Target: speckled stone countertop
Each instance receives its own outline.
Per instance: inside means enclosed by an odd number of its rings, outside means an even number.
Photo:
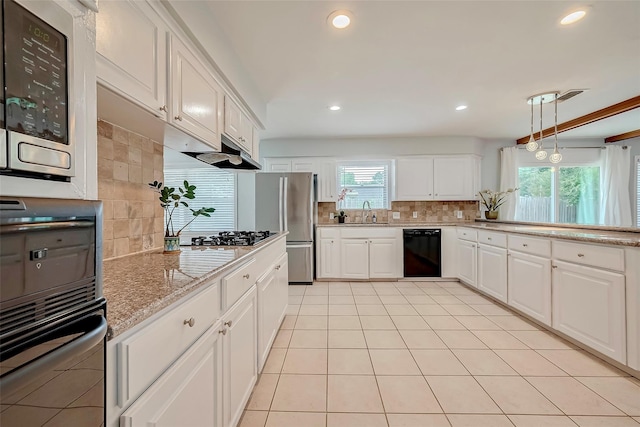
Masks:
[[[491,222],[478,221],[473,223],[464,224],[464,226],[473,228],[514,233],[533,236],[554,238],[601,244],[625,246],[640,247],[640,233],[636,231],[613,231],[608,228],[593,229],[585,228],[574,228],[552,225],[541,225],[543,224],[532,225],[515,223]]]
[[[161,250],[128,256],[121,258],[104,261],[103,268],[103,293],[107,301],[107,319],[112,332],[111,338],[119,335],[195,290],[201,287],[215,276],[240,264],[251,254],[284,237],[285,233],[278,233],[253,246],[249,247],[183,247],[179,254],[163,254]]]

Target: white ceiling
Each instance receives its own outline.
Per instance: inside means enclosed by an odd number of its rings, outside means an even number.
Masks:
[[[564,122],[640,94],[640,1],[590,1],[591,9],[583,20],[569,27],[560,27],[559,19],[582,3],[570,1],[451,1],[202,1],[203,13],[209,13],[231,41],[232,46],[267,103],[266,131],[261,134],[262,139],[379,136],[474,136],[484,138],[519,138],[529,133],[530,111],[525,98],[540,92],[586,88],[590,90],[559,105],[558,120]],[[640,128],[639,114],[630,114],[604,126],[593,125],[570,132],[571,137],[604,137]],[[326,17],[337,8],[353,11],[353,24],[346,30],[335,30],[326,24]],[[553,105],[544,108],[544,128],[552,125]],[[342,105],[342,111],[332,113],[326,107],[332,104]],[[470,107],[462,112],[454,111],[460,103]]]

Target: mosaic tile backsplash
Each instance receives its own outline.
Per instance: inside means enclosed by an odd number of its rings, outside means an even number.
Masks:
[[[103,257],[106,259],[163,247],[163,211],[158,202],[156,193],[148,187],[148,183],[155,180],[163,181],[163,145],[150,139],[99,119],[98,124],[98,198],[103,201],[104,214],[103,239]]]
[[[378,223],[410,223],[441,222],[445,223],[471,221],[479,217],[479,206],[477,201],[399,201],[391,203],[391,210],[381,209],[372,209],[372,213],[375,211]],[[329,213],[337,211],[335,203],[331,202],[320,202],[318,205],[318,224],[328,224],[337,223],[337,219],[329,220]],[[344,212],[348,215],[344,223],[362,223],[362,209],[348,209]],[[393,219],[392,212],[400,212],[400,219]],[[457,218],[456,213],[459,210],[463,212],[463,218]],[[413,218],[413,212],[417,212],[417,218]]]

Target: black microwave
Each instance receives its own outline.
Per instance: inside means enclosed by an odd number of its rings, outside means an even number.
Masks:
[[[0,52],[1,63],[0,78],[4,89],[0,91],[0,173],[21,176],[68,181],[74,174],[74,146],[69,130],[69,91],[68,76],[69,60],[68,56],[69,38],[63,31],[46,22],[24,6],[30,6],[29,2],[22,2],[23,6],[17,0],[3,0],[0,15],[2,23],[2,48]]]

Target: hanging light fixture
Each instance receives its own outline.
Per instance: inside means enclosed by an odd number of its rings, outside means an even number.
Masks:
[[[530,137],[528,142],[526,145],[526,149],[531,152],[535,152],[538,148],[538,144],[535,139],[534,136],[534,123],[533,125],[534,119],[533,102],[530,102],[531,106],[531,116],[530,121],[531,119]],[[529,101],[532,101],[530,97]]]
[[[542,108],[543,100],[542,95],[539,100],[540,108],[540,135],[539,140],[540,138],[539,148],[537,152],[536,150],[535,156],[537,160],[542,160],[546,159],[548,153],[544,150],[543,145],[543,125]],[[533,104],[533,100],[532,98],[532,102]]]
[[[562,155],[558,152],[558,140],[557,121],[558,123],[557,116],[557,111],[558,95],[556,92],[555,96],[554,105],[555,116],[554,121],[554,151],[549,158],[550,162],[555,164],[559,163],[562,159]]]

